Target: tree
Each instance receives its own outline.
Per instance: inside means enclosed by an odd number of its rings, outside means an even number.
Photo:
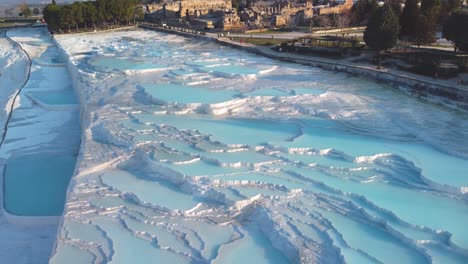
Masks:
[[[432,11],[436,13],[438,13],[439,9],[441,5],[441,1],[439,0],[422,0],[421,3],[420,8],[421,6],[421,12]]]
[[[422,0],[421,4],[420,11],[416,24],[416,34],[414,42],[417,46],[434,43],[436,40],[436,33],[438,17],[441,4],[441,0]]]
[[[76,26],[76,30],[78,31],[78,26],[79,24],[83,24],[85,20],[83,12],[83,4],[80,2],[74,2],[71,6],[71,14],[73,18],[74,25]]]
[[[238,11],[240,11],[239,8],[240,7],[239,0],[232,0],[232,7],[236,9]]]
[[[370,18],[364,33],[364,40],[367,46],[377,51],[378,55],[379,67],[380,65],[380,51],[388,49],[394,47],[397,43],[399,31],[399,20],[392,8],[389,4],[384,4],[384,6],[378,9],[371,18]]]
[[[99,24],[105,24],[110,18],[109,12],[107,12],[106,4],[106,0],[97,0],[96,3],[97,16],[97,20]]]
[[[448,40],[453,41],[455,53],[458,50],[468,52],[468,12],[462,12],[458,12],[452,13],[447,20],[443,27],[443,36]]]
[[[392,8],[396,16],[399,17],[401,16],[402,12],[401,4],[400,0],[386,0],[386,3],[390,5]]]
[[[248,8],[253,6],[255,2],[255,0],[246,0],[246,3],[245,8]]]
[[[28,5],[25,3],[23,4],[21,4],[19,8],[20,12],[24,17],[28,17],[32,15],[32,12]]]
[[[53,3],[46,6],[43,11],[43,16],[45,21],[47,22],[49,30],[53,32],[58,30],[61,28],[60,17],[61,8],[57,5]]]
[[[416,26],[417,20],[419,15],[418,0],[407,0],[405,4],[405,6],[400,17],[400,23],[401,29],[400,34],[400,38],[406,38],[410,40],[410,41],[414,41],[414,40],[416,36]]]
[[[463,0],[447,0],[447,2],[444,2],[442,3],[446,3],[447,7],[450,13],[451,12],[458,11],[463,5]]]
[[[84,25],[86,30],[87,28],[87,26],[90,25],[94,27],[96,22],[97,22],[97,11],[94,2],[83,2],[83,7]]]
[[[134,23],[136,22],[136,19],[141,19],[144,17],[144,13],[143,10],[140,5],[138,5],[138,4],[134,6],[134,11],[133,15]]]
[[[87,29],[88,25],[96,26],[96,24],[105,25],[110,22],[116,24],[123,22],[127,23],[133,20],[140,19],[143,15],[143,11],[139,0],[97,0],[94,2],[75,2],[72,4],[68,4],[59,6],[55,4],[55,2],[46,6],[43,13],[44,14],[44,18],[48,24],[51,31],[55,31],[67,27],[68,27],[69,32],[71,27],[76,27],[77,32],[81,26]]]
[[[339,15],[338,15],[335,26],[339,28],[342,28],[347,27],[350,25],[352,16],[350,11],[345,11],[347,12],[344,12]]]
[[[68,32],[71,32],[71,26],[74,26],[75,24],[75,20],[73,16],[73,13],[71,5],[66,5],[62,7],[59,14],[60,20],[60,28],[65,27],[69,28],[68,29]]]
[[[359,24],[360,23],[367,23],[368,20],[372,15],[379,7],[377,1],[375,0],[358,0],[358,1],[354,7],[353,5],[354,17],[354,22]]]
[[[327,15],[320,15],[315,17],[314,18],[314,22],[317,26],[321,27],[326,28],[330,27],[332,24],[332,22],[329,16]]]
[[[451,13],[457,11],[462,7],[463,3],[463,1],[461,0],[445,0],[447,1],[442,1],[442,4],[440,8],[439,21],[442,25],[443,25]]]
[[[36,16],[40,14],[40,10],[38,8],[34,8],[32,12],[35,16],[36,14]]]

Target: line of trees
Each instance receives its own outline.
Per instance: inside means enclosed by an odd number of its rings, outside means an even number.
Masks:
[[[367,14],[369,15],[367,26],[364,36],[364,40],[369,47],[378,51],[389,49],[396,45],[398,39],[407,41],[419,46],[434,43],[436,40],[436,34],[438,25],[444,24],[444,34],[448,39],[454,41],[455,47],[460,50],[464,50],[465,45],[468,32],[462,25],[466,19],[463,12],[456,12],[461,9],[462,4],[461,0],[449,0],[445,1],[437,0],[422,0],[419,7],[418,0],[406,0],[405,6],[402,11],[399,0],[387,0],[383,7],[375,7],[374,0],[358,0],[363,3],[357,5],[355,12],[362,10],[362,14]],[[367,19],[362,15],[361,15],[361,19]],[[459,14],[456,17],[452,18],[455,14]],[[453,40],[458,39],[458,44]]]
[[[100,0],[84,2],[75,2],[71,4],[59,5],[53,0],[52,3],[46,6],[43,11],[44,18],[48,25],[50,31],[59,31],[66,30],[71,31],[71,28],[76,28],[77,32],[81,27],[86,29],[90,28],[103,27],[110,25],[118,25],[127,24],[143,17],[143,10],[140,3],[140,0]]]

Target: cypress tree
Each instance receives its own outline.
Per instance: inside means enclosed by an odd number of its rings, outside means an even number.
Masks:
[[[444,25],[443,30],[443,36],[448,40],[453,41],[455,52],[457,49],[463,51],[468,52],[468,12],[455,12],[449,17]]]
[[[397,17],[400,17],[402,13],[402,9],[400,0],[386,0],[386,2],[385,3],[390,5],[392,8],[394,12]]]
[[[367,22],[374,12],[379,8],[378,4],[376,0],[358,0],[358,2],[353,6],[354,12],[354,22],[356,23],[360,23]]]
[[[388,49],[393,47],[396,45],[398,37],[400,27],[398,18],[390,5],[386,4],[384,6],[378,9],[370,19],[367,25],[366,29],[364,33],[364,40],[367,46],[375,50],[379,51]]]
[[[441,0],[422,0],[421,4],[420,11],[416,25],[416,34],[415,38],[414,43],[419,46],[421,45],[434,43],[436,40],[436,33],[438,17],[441,5]]]
[[[463,5],[463,1],[461,0],[444,0],[446,1],[442,1],[442,4],[440,8],[439,20],[439,24],[440,23],[443,25],[448,18],[451,13],[454,12],[458,11],[462,6]]]
[[[73,21],[77,31],[78,31],[78,26],[83,23],[84,23],[85,18],[84,17],[83,8],[83,4],[80,2],[74,2],[71,6],[71,12],[74,19]]]
[[[46,6],[43,11],[43,17],[46,22],[47,22],[49,30],[52,31],[56,31],[60,29],[60,15],[61,9],[57,4],[53,3]]]
[[[416,26],[417,20],[419,15],[418,0],[407,0],[405,4],[405,6],[402,13],[400,17],[400,23],[401,29],[400,34],[400,38],[407,38],[412,41],[415,39],[416,35]]]

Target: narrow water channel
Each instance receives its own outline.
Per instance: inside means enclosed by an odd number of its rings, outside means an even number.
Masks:
[[[21,28],[7,31],[6,36],[19,52],[23,52],[30,59],[30,69],[26,76],[26,82],[12,100],[11,112],[5,123],[5,131],[0,148],[1,199],[0,226],[0,234],[11,241],[0,238],[0,246],[4,243],[15,249],[10,250],[0,250],[0,259],[14,259],[16,263],[47,263],[54,244],[58,226],[63,212],[67,188],[74,171],[80,145],[80,107],[76,98],[64,58],[45,28]],[[10,63],[15,63],[14,57]]]

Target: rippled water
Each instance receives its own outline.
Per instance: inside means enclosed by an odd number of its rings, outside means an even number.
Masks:
[[[79,74],[89,122],[78,175],[74,178],[68,200],[65,218],[52,263],[71,258],[78,264],[92,258],[111,263],[150,263],[154,261],[182,263],[315,263],[466,263],[468,259],[468,198],[468,116],[402,94],[387,86],[347,75],[270,60],[207,42],[147,31],[137,31],[56,37],[69,55]]]

